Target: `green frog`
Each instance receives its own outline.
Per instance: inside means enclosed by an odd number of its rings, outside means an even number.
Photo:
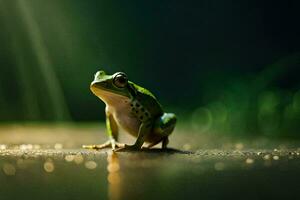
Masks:
[[[115,151],[128,150],[140,150],[144,143],[148,143],[148,149],[161,142],[162,144],[162,148],[167,148],[169,135],[171,134],[175,127],[177,119],[175,114],[171,113],[165,113],[154,95],[146,89],[130,81],[125,73],[121,72],[114,73],[113,75],[108,75],[103,71],[98,71],[95,75],[93,80],[90,85],[91,92],[102,100],[106,105],[105,111],[106,117],[106,125],[107,133],[109,138],[108,141],[103,144],[93,145],[83,145],[83,148],[92,149],[100,149],[110,147]],[[135,143],[131,145],[119,143],[118,138],[119,128],[121,128],[136,138]]]

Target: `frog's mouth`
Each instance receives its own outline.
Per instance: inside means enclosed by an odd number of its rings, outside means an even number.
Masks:
[[[102,86],[102,84],[92,82],[90,86],[90,90],[91,90],[93,94],[99,98],[107,104],[111,104],[114,103],[118,104],[118,103],[120,100],[125,98],[128,99],[128,97],[121,92],[116,91],[108,88],[104,86]]]
[[[95,90],[108,90],[107,87],[107,83],[105,82],[99,82],[93,81],[92,83],[91,81],[90,88],[92,91]]]
[[[90,90],[97,96],[101,96],[102,94],[109,93],[113,94],[113,92],[109,89],[106,87],[105,86],[106,83],[102,83],[101,84],[98,82],[92,82],[90,86]],[[101,85],[103,84],[103,86]]]

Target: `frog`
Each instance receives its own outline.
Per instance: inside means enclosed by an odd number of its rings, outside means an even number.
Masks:
[[[123,72],[117,72],[111,75],[107,75],[105,71],[101,70],[96,72],[93,80],[90,85],[90,89],[93,94],[105,103],[106,129],[108,139],[104,144],[83,145],[83,148],[100,150],[98,149],[110,148],[114,151],[138,151],[144,148],[145,144],[149,144],[145,148],[151,148],[160,143],[162,144],[161,148],[166,149],[169,142],[169,137],[173,131],[177,121],[177,116],[173,113],[168,113],[164,112],[162,107],[155,96],[148,90],[128,80],[128,76]],[[119,143],[119,131],[120,129],[136,138],[135,142],[132,144]]]

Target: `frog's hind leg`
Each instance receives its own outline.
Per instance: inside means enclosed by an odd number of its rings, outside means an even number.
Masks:
[[[175,114],[171,113],[164,113],[162,116],[157,119],[156,120],[154,124],[154,132],[159,135],[164,136],[169,136],[171,134],[175,127],[177,119]]]
[[[165,137],[162,141],[162,149],[166,149],[169,142],[169,138],[167,137]]]
[[[165,113],[155,121],[154,126],[154,130],[153,128],[154,133],[161,136],[161,139],[155,142],[152,143],[147,147],[150,148],[161,142],[162,142],[162,148],[167,148],[167,146],[169,142],[168,136],[171,134],[175,127],[177,119],[175,114],[171,113]]]

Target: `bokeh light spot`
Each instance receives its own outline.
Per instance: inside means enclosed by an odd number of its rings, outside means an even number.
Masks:
[[[44,170],[49,173],[53,172],[55,168],[53,161],[49,160],[47,160],[44,164]]]
[[[74,162],[77,164],[81,164],[84,160],[83,155],[82,157],[81,153],[77,153],[79,154],[76,154],[74,158]]]
[[[67,162],[72,162],[73,161],[75,156],[73,155],[67,155],[66,154],[65,159]]]
[[[8,175],[6,176],[11,176],[15,175],[16,171],[16,170],[15,166],[9,163],[5,163],[3,166],[3,170],[4,174]]]
[[[58,150],[62,149],[63,147],[63,145],[59,143],[56,143],[54,146],[55,149]]]
[[[97,167],[97,163],[94,161],[87,161],[86,163],[85,161],[85,166],[87,169],[91,169],[91,170],[96,168]]]
[[[273,156],[273,160],[279,160],[279,156],[275,155]]]
[[[215,163],[214,167],[216,171],[220,171],[224,170],[225,165],[224,164],[223,162],[218,162],[216,163]]]
[[[253,164],[254,163],[254,159],[250,158],[247,158],[245,162],[247,163],[245,164]]]

